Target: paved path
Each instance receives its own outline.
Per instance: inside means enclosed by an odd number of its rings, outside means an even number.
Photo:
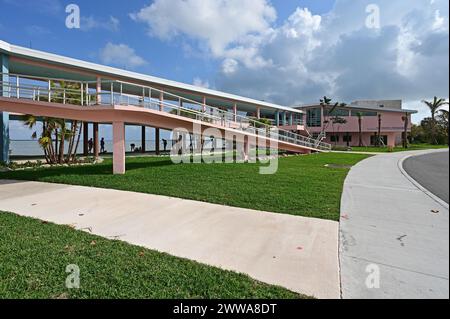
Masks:
[[[404,175],[399,166],[403,158],[412,154],[424,154],[428,151],[411,151],[413,152],[392,153],[375,156],[362,161],[352,168],[345,182],[341,206],[340,247],[341,282],[343,298],[449,298],[449,209],[433,199],[417,187]],[[367,288],[366,282],[372,287],[377,285],[376,276],[379,269],[379,288]]]
[[[443,152],[431,153],[423,155],[411,157],[404,161],[403,166],[407,173],[422,186],[443,200],[448,204],[449,202],[449,153],[448,150]]]
[[[260,281],[283,286],[291,290],[320,298],[339,298],[338,222],[256,211],[161,196],[103,189],[32,182],[0,181],[0,210],[12,212],[60,224],[68,224],[107,238],[116,238],[134,244],[231,270],[246,273]]]

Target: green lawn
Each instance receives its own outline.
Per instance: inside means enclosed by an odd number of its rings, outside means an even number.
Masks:
[[[64,226],[47,223],[9,213],[0,212],[0,299],[23,298],[150,298],[154,299],[171,298],[303,298],[307,297],[281,288],[256,281],[245,275],[232,272],[135,246],[119,241],[109,240]],[[64,285],[69,274],[65,272],[66,265],[76,264],[80,270],[80,289],[69,289]]]
[[[395,147],[393,151],[396,152],[407,151],[418,150],[435,149],[448,148],[448,145],[443,145],[423,144],[410,144],[407,150],[402,147]],[[352,151],[371,152],[388,152],[388,148],[386,147],[376,147],[372,146],[374,147],[352,147]]]
[[[339,220],[340,201],[344,180],[349,170],[348,168],[327,168],[324,164],[353,165],[368,155],[353,154],[323,153],[304,156],[294,156],[279,159],[279,169],[275,175],[259,175],[260,164],[239,163],[227,164],[173,164],[169,157],[159,158],[151,157],[127,158],[127,173],[123,175],[112,175],[112,166],[110,158],[101,164],[90,166],[43,168],[31,170],[0,173],[0,178],[8,179],[29,180],[91,186],[165,195],[234,206],[289,214]]]

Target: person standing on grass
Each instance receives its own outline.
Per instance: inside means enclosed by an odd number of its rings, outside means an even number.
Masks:
[[[100,143],[100,148],[101,146],[100,151],[101,153],[105,153],[106,152],[105,147],[105,141],[103,137],[102,136]]]
[[[166,139],[162,139],[163,143],[164,152],[166,152],[167,144],[167,140]]]
[[[91,153],[92,153],[93,145],[93,140],[91,137],[88,142],[88,152]]]

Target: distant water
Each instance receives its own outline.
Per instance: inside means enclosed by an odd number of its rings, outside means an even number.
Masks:
[[[11,140],[10,143],[10,156],[43,156],[44,152],[36,140]],[[141,140],[126,140],[126,151],[129,152],[131,151],[131,144],[135,144],[135,147],[141,147]],[[155,151],[155,141],[149,139],[146,143],[146,151]],[[105,141],[105,148],[107,152],[112,152],[113,148],[113,141]],[[83,151],[83,143],[81,140],[77,150],[80,155]],[[161,140],[160,145],[160,149],[163,150],[163,144]],[[68,146],[65,142],[65,150],[67,153]],[[171,145],[167,145],[167,149],[169,149]]]

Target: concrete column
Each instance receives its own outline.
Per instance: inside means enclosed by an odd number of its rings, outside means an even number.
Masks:
[[[98,123],[93,123],[93,141],[94,157],[97,158],[99,157],[99,138],[98,127]]]
[[[159,128],[155,128],[155,151],[156,155],[160,155],[160,130]]]
[[[275,113],[275,120],[276,126],[280,126],[280,112],[277,110]]]
[[[281,125],[286,126],[287,124],[287,113],[285,110],[282,114],[282,122],[283,124]]]
[[[257,119],[260,119],[261,117],[260,107],[257,107],[256,111],[256,115]]]
[[[147,127],[143,126],[141,128],[141,152],[144,153],[146,152],[146,128]]]
[[[163,111],[163,110],[164,94],[162,90],[160,93],[159,99],[160,101],[159,106],[159,110],[162,111]]]
[[[113,122],[113,174],[125,174],[125,127],[124,122]]]
[[[244,154],[243,158],[244,156],[244,160],[246,163],[249,159],[250,146],[248,140],[248,136],[245,136],[244,139],[244,145],[243,150]]]
[[[289,125],[292,126],[293,124],[293,120],[294,114],[293,113],[289,113]]]
[[[5,112],[0,112],[0,162],[9,163],[9,145],[10,141],[9,134],[9,113]],[[9,82],[9,56],[2,54],[0,54],[0,70],[2,74],[0,76],[1,81],[5,82]],[[10,88],[3,84],[0,88],[0,96],[9,97]]]
[[[99,77],[97,77],[96,82],[96,104],[100,105],[101,103],[101,78]]]
[[[89,131],[88,132],[89,127],[89,123],[88,122],[84,122],[83,125],[83,154],[84,156],[88,156],[89,151],[88,149]]]
[[[236,122],[237,122],[237,103],[234,103],[233,108],[233,121]]]
[[[202,112],[206,112],[206,98],[207,97],[203,96],[202,101]]]

